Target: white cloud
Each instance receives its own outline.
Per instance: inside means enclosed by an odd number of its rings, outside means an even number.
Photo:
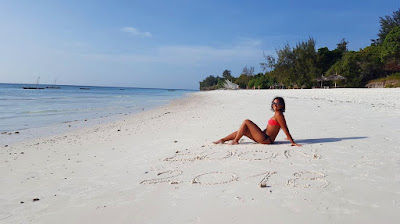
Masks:
[[[143,53],[107,53],[92,51],[92,47],[79,42],[72,43],[59,50],[38,48],[28,51],[24,49],[14,50],[14,54],[0,55],[0,66],[3,71],[0,75],[0,82],[23,82],[34,83],[39,73],[41,77],[41,83],[53,83],[57,77],[57,84],[124,86],[175,88],[183,88],[198,89],[198,83],[209,75],[221,75],[225,69],[229,69],[235,77],[239,75],[244,66],[254,66],[257,72],[259,63],[264,61],[263,55],[262,42],[258,40],[241,40],[231,44],[227,43],[223,46],[197,45],[166,45],[151,49]],[[20,66],[19,61],[24,61],[24,66]],[[41,57],[34,56],[40,51]]]
[[[267,54],[271,54],[271,51],[264,51],[261,47],[261,41],[257,40],[245,40],[228,47],[214,47],[202,45],[170,45],[160,47],[152,54],[85,54],[85,58],[93,60],[105,61],[124,63],[130,64],[134,63],[151,65],[164,64],[175,66],[182,66],[195,67],[193,66],[207,67],[211,64],[218,64],[237,63],[242,64],[239,66],[244,66],[251,62],[257,64],[263,61],[263,51]]]
[[[235,62],[239,63],[243,66],[250,62],[253,62],[257,64],[263,60],[263,51],[261,47],[261,41],[257,40],[245,40],[233,45],[234,46],[216,48],[216,47],[196,45],[180,45],[166,46],[159,48],[157,56],[159,58],[170,64],[180,64],[184,63],[193,66],[197,65],[206,67],[210,64],[225,64],[231,62]],[[270,50],[265,53],[270,53]]]
[[[149,32],[143,32],[133,27],[125,27],[121,28],[121,31],[124,32],[131,34],[133,36],[137,36],[145,38],[151,38],[152,36],[153,35]]]
[[[260,48],[262,44],[262,41],[257,39],[241,38],[240,38],[238,42],[237,40],[236,47],[255,48]]]

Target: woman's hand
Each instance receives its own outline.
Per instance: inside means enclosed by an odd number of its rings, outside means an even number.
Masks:
[[[293,141],[291,144],[291,146],[296,146],[300,147],[303,145],[299,144],[298,144]],[[288,138],[287,138],[284,139],[290,141],[292,140]]]
[[[290,145],[292,146],[296,146],[301,147],[303,145],[299,144],[298,144],[294,142]]]

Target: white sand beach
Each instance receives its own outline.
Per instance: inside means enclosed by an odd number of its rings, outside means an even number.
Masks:
[[[134,115],[125,116],[123,120],[72,131],[59,135],[0,146],[0,223],[210,223],[400,223],[400,88],[394,89],[342,89],[214,91],[193,93],[166,106]],[[282,130],[273,145],[254,144],[248,137],[239,145],[214,145],[212,142],[238,129],[244,119],[250,119],[264,129],[273,113],[270,109],[270,102],[276,96],[283,96],[286,102],[286,119],[292,136],[303,147],[291,147]],[[0,138],[12,138],[3,134]]]

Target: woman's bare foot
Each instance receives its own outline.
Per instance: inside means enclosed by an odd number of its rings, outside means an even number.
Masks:
[[[234,140],[233,140],[228,144],[232,145],[236,145],[240,143],[239,142]]]
[[[212,143],[217,144],[225,144],[223,143],[226,142],[221,139]]]

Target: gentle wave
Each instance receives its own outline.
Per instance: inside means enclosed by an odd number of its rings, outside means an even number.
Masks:
[[[59,100],[72,99],[76,99],[75,95],[70,97],[51,97],[31,98],[0,98],[0,101],[27,101],[44,100]],[[97,99],[114,98],[130,98],[133,96],[115,96],[112,95],[108,96],[79,96],[80,99]]]
[[[88,112],[97,111],[116,110],[126,108],[128,108],[129,107],[104,107],[102,108],[84,108],[66,109],[61,109],[55,110],[57,109],[51,110],[47,110],[29,111],[24,111],[20,113],[22,114],[41,114],[56,113],[75,112]],[[131,108],[136,107],[134,106],[130,107],[129,108]]]
[[[187,93],[194,91],[182,90],[170,91],[163,89],[127,88],[123,92],[120,88],[100,87],[81,87],[84,88],[90,88],[90,90],[81,90],[79,86],[61,86],[61,89],[47,89],[39,91],[21,89],[27,85],[15,84],[0,84],[0,121],[1,119],[0,131],[6,131],[19,130],[27,127],[39,127],[51,124],[61,123],[70,120],[81,120],[82,118],[99,117],[110,114],[117,114],[141,111],[147,109],[162,105]]]

